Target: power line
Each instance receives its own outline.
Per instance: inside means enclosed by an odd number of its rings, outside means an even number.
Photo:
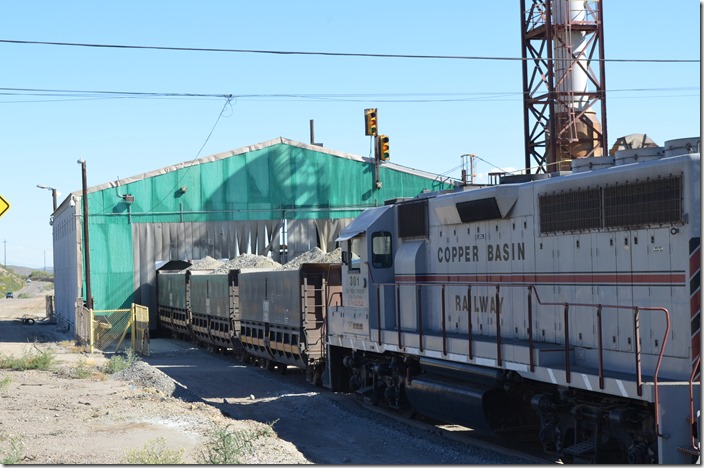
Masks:
[[[63,96],[69,95],[88,94],[100,94],[120,95],[131,96],[186,97],[208,97],[227,98],[233,96],[230,94],[214,94],[192,93],[151,92],[117,91],[91,90],[71,90],[49,89],[27,88],[0,88],[0,92],[15,92],[38,93],[52,93]]]
[[[519,100],[524,93],[517,91],[487,92],[454,92],[434,93],[424,92],[392,93],[337,93],[329,94],[281,93],[271,94],[259,93],[255,94],[207,93],[140,92],[124,91],[44,89],[32,88],[0,88],[0,95],[11,96],[28,96],[43,97],[48,99],[31,101],[24,100],[0,101],[0,103],[55,102],[110,99],[157,99],[161,98],[174,99],[188,98],[193,99],[209,99],[234,98],[239,100],[260,101],[279,101],[290,100],[340,102],[381,102],[404,103],[444,102],[493,101]],[[660,88],[633,88],[608,90],[611,97],[615,93],[638,93],[698,91],[699,87],[664,87]],[[668,97],[688,97],[693,95],[688,94]],[[632,98],[638,96],[617,96],[617,98]]]
[[[76,47],[149,50],[204,52],[288,55],[324,56],[343,57],[384,58],[425,59],[474,60],[497,61],[513,61],[534,60],[533,58],[490,56],[440,55],[396,54],[362,53],[329,52],[317,51],[291,51],[244,49],[206,48],[158,46],[110,44],[84,43],[41,41],[35,41],[0,39],[0,43],[30,45],[43,45]],[[700,63],[699,59],[617,59],[598,58],[594,61],[607,62],[650,63]],[[562,59],[554,58],[550,59],[542,58],[541,61],[557,61]],[[563,60],[573,60],[568,58]]]
[[[183,180],[193,166],[193,165],[198,158],[212,135],[220,120],[223,116],[227,108],[231,106],[231,103],[234,97],[231,95],[226,95],[226,100],[217,118],[205,140],[191,162],[187,166],[179,178],[173,189],[168,192],[160,201],[149,209],[144,211],[147,213],[151,212],[165,201],[176,188],[180,187]]]

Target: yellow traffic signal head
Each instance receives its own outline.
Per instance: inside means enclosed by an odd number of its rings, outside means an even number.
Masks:
[[[379,143],[380,149],[379,153],[380,160],[384,161],[388,160],[390,156],[389,149],[389,137],[385,135],[379,135]]]
[[[376,136],[378,131],[377,122],[377,108],[370,108],[365,110],[365,135],[372,136]]]

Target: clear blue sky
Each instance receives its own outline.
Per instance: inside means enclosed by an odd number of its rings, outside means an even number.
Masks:
[[[315,120],[315,140],[330,148],[367,157],[371,143],[363,131],[363,108],[378,107],[380,132],[390,136],[392,162],[441,174],[461,164],[461,154],[474,153],[483,159],[476,165],[480,183],[494,167],[522,168],[524,164],[521,65],[515,61],[432,60],[110,49],[0,43],[0,88],[19,88],[239,95],[225,111],[199,156],[214,154],[281,136],[308,143],[310,118]],[[328,1],[62,1],[4,0],[0,5],[0,40],[13,40],[178,47],[362,53],[521,57],[519,0],[477,1],[332,2]],[[224,98],[89,98],[85,95],[33,96],[0,94],[0,193],[12,206],[0,220],[0,259],[10,264],[40,268],[52,265],[51,192],[36,188],[37,183],[54,187],[64,196],[81,188],[80,158],[87,160],[88,184],[92,186],[196,158],[225,104]],[[607,107],[609,147],[617,136],[645,132],[657,142],[700,135],[700,63],[611,63],[606,64]],[[700,4],[692,0],[604,0],[606,59],[700,59]],[[297,98],[272,97],[283,94],[304,96]],[[448,174],[459,179],[459,169]],[[258,99],[241,95],[267,95]]]

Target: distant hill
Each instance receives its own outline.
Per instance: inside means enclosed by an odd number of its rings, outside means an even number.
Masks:
[[[17,274],[21,276],[27,277],[33,272],[37,271],[44,272],[44,268],[34,268],[19,266],[8,265],[7,269],[8,268]],[[45,271],[53,276],[53,267],[47,267]]]
[[[19,275],[10,269],[11,267],[7,269],[0,267],[0,293],[2,298],[4,298],[5,293],[11,291],[16,291],[20,289],[24,286],[25,282],[25,277]]]

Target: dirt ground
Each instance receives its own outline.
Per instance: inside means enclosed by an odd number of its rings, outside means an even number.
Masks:
[[[72,348],[73,337],[44,321],[44,296],[43,292],[36,297],[24,299],[0,299],[0,354],[20,356],[24,353],[50,349],[56,356],[56,364],[51,371],[0,371],[0,461],[19,451],[19,463],[44,464],[124,464],[127,451],[144,448],[146,443],[162,438],[169,449],[183,449],[182,462],[197,463],[214,427],[230,426],[232,431],[259,431],[271,427],[265,436],[256,439],[252,451],[240,460],[246,464],[495,464],[536,463],[512,453],[502,453],[465,443],[422,424],[392,418],[362,405],[349,395],[336,394],[309,384],[292,369],[285,375],[241,363],[230,356],[222,356],[179,340],[151,338],[151,356],[143,358],[119,379],[100,373],[108,358],[99,352],[87,355]],[[22,324],[21,317],[36,317],[34,325]],[[78,374],[89,369],[90,377],[78,378]]]
[[[0,354],[18,356],[48,350],[56,354],[56,363],[50,371],[30,370],[22,371],[0,370],[0,427],[0,461],[17,455],[20,463],[45,464],[122,464],[129,450],[145,448],[147,442],[163,438],[165,447],[172,450],[183,450],[182,462],[195,464],[197,453],[202,450],[214,428],[229,425],[236,431],[253,431],[266,429],[266,425],[255,421],[237,421],[225,416],[217,408],[200,401],[185,401],[167,395],[168,389],[139,385],[129,380],[116,380],[99,371],[108,361],[101,353],[88,354],[79,352],[72,346],[72,337],[58,330],[56,326],[40,321],[44,314],[44,295],[26,299],[0,299]],[[266,431],[270,436],[257,439],[255,452],[242,458],[243,463],[309,463],[292,444],[279,439],[273,431]],[[33,325],[21,323],[21,317],[34,317],[37,321]],[[79,378],[78,373],[91,375]]]

